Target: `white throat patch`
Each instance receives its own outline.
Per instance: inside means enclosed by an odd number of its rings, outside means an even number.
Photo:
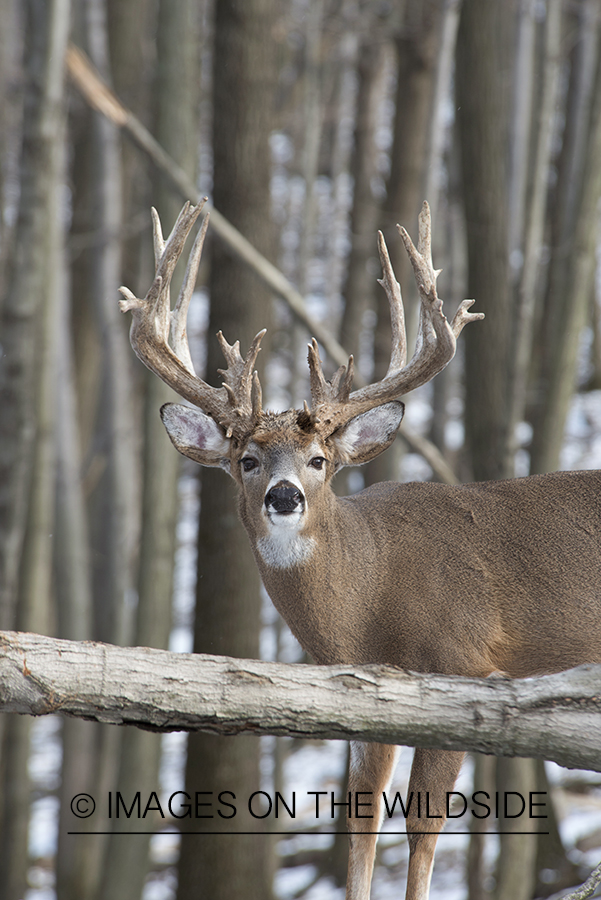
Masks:
[[[280,569],[290,568],[308,561],[315,550],[316,542],[314,538],[300,534],[292,529],[274,527],[269,535],[260,538],[257,542],[257,548],[264,562],[270,567]]]

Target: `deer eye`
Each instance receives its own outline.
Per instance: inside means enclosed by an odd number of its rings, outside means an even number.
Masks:
[[[252,471],[254,469],[258,466],[258,461],[254,457],[245,457],[241,459],[241,464],[243,471],[248,472]]]
[[[311,459],[309,463],[310,466],[318,470],[322,469],[326,461],[325,458],[317,456]]]

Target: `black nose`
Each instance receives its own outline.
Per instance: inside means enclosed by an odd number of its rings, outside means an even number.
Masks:
[[[269,490],[265,497],[265,504],[268,509],[270,508],[279,513],[287,514],[295,511],[303,504],[304,500],[302,493],[298,488],[289,482],[285,481],[281,481]]]

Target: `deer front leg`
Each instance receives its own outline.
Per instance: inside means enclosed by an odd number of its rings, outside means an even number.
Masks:
[[[437,839],[446,819],[446,803],[447,793],[452,791],[464,758],[465,753],[432,749],[416,748],[411,773],[408,791],[407,806],[410,802],[406,823],[410,852],[406,896],[406,900],[428,900]]]
[[[383,818],[383,804],[382,793],[388,789],[398,758],[399,748],[393,745],[373,744],[351,742],[349,776],[349,789],[353,803],[357,792],[365,792],[365,797],[359,798],[360,802],[371,802],[373,817],[367,818],[347,817],[350,848],[346,892],[346,900],[369,900],[370,890],[378,832]]]

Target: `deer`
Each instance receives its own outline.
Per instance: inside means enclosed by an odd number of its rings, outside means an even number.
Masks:
[[[484,677],[497,673],[512,678],[558,672],[583,663],[601,662],[601,471],[567,472],[453,486],[439,483],[378,483],[350,497],[336,497],[330,481],[341,467],[364,464],[386,450],[394,441],[405,410],[399,398],[429,381],[451,361],[463,326],[484,317],[469,311],[474,301],[463,301],[449,323],[435,287],[439,272],[432,265],[430,212],[426,203],[420,215],[417,248],[403,227],[397,226],[413,267],[421,304],[417,348],[408,364],[402,297],[381,232],[378,236],[384,288],[390,305],[392,346],[389,369],[383,380],[352,391],[353,357],[326,381],[316,340],[308,346],[311,404],[277,413],[263,410],[260,381],[254,367],[265,330],[258,332],[245,356],[218,333],[227,368],[219,371],[224,383],[215,389],[195,374],[186,336],[186,320],[208,223],[206,215],[192,248],[179,297],[172,312],[169,291],[172,272],[203,206],[187,204],[165,241],[157,213],[152,210],[156,275],[143,300],[121,287],[120,310],[132,312],[130,342],[140,360],[191,405],[168,403],[159,412],[175,449],[201,465],[224,469],[238,485],[239,509],[265,589],[305,651],[319,664],[387,664],[414,672]],[[428,900],[437,838],[445,822],[444,797],[452,791],[465,754],[457,751],[415,748],[407,796],[429,796],[428,817],[410,804],[406,819],[409,849],[406,900]],[[384,814],[382,795],[390,785],[399,750],[393,745],[351,742],[349,792],[367,792],[373,800],[373,818],[350,818],[346,900],[369,900],[377,836]]]

